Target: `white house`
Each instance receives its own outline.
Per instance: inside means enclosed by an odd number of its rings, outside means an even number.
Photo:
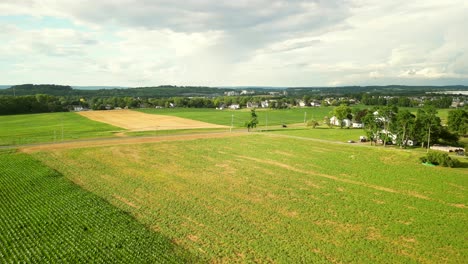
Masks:
[[[330,118],[330,123],[333,125],[337,126],[341,126],[342,123],[344,127],[351,127],[352,123],[353,122],[349,119],[347,118],[343,119],[340,123],[340,121],[336,116],[332,116],[334,117]]]
[[[268,108],[269,107],[269,103],[266,99],[265,101],[261,101],[261,107],[264,108]]]
[[[229,106],[230,109],[235,110],[240,109],[240,105],[238,104],[233,104]]]
[[[77,111],[82,111],[85,109],[81,106],[73,106],[73,110],[79,112]]]
[[[352,125],[353,128],[364,128],[364,124],[363,123],[353,122]]]
[[[313,107],[320,107],[321,106],[320,102],[312,102],[309,104]]]
[[[249,108],[258,108],[259,106],[259,104],[254,102],[247,102],[246,107]]]

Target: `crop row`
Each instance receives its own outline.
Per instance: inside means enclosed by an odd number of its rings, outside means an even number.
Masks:
[[[75,262],[112,263],[182,262],[191,258],[181,249],[176,247],[166,238],[146,228],[129,215],[115,208],[95,195],[86,192],[70,182],[58,173],[46,167],[39,162],[24,154],[11,154],[5,153],[0,155],[0,258],[2,263],[15,263],[24,262],[31,263],[54,262],[77,263]]]

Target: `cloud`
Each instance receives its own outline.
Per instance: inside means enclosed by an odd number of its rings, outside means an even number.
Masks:
[[[43,19],[58,18],[80,27],[26,28],[14,23],[0,22],[0,55],[3,59],[0,68],[13,69],[0,77],[0,82],[31,82],[25,76],[72,80],[78,84],[154,85],[161,84],[206,85],[262,85],[299,86],[410,83],[439,83],[443,81],[468,84],[468,39],[464,27],[468,22],[468,2],[461,0],[446,2],[434,0],[421,1],[335,0],[328,1],[276,0],[226,1],[204,0],[116,0],[84,1],[27,0],[23,1],[3,0],[0,4],[0,13]],[[87,75],[85,80],[77,76]],[[35,72],[28,75],[28,70]]]

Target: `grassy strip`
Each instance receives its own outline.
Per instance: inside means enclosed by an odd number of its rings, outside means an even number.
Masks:
[[[123,129],[103,123],[90,120],[75,113],[55,113],[5,116],[0,116],[0,145],[16,145],[47,142],[58,142],[64,140],[83,139],[87,138],[112,137],[115,131],[120,131]]]
[[[174,135],[195,134],[205,133],[216,132],[225,132],[229,130],[230,129],[222,128],[221,129],[215,128],[216,129],[211,128],[208,128],[204,129],[188,129],[166,130],[160,130],[148,131],[144,131],[126,132],[125,135],[132,136],[155,136]]]

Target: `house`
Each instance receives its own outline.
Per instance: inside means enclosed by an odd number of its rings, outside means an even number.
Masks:
[[[258,108],[259,106],[259,104],[257,103],[251,102],[247,102],[246,107],[249,108]]]
[[[320,107],[321,106],[320,102],[314,101],[309,104],[313,107]]]
[[[261,107],[264,108],[268,108],[269,106],[269,102],[267,100],[259,102],[261,103]]]
[[[71,106],[73,107],[73,111],[80,112],[78,111],[83,111],[86,109],[81,106]]]
[[[240,94],[238,92],[234,91],[227,91],[229,92],[225,92],[223,93],[227,96],[237,96]]]
[[[241,95],[250,95],[255,94],[255,91],[242,90],[240,94]]]
[[[341,126],[342,123],[343,127],[351,127],[352,123],[350,119],[346,118],[340,121],[336,116],[332,116],[334,117],[330,118],[330,124],[337,126]]]
[[[306,105],[306,104],[303,100],[299,100],[298,103],[299,106],[301,107],[305,107]]]
[[[235,110],[240,109],[240,105],[238,104],[233,104],[229,106],[230,109]]]
[[[342,123],[344,127],[351,127],[352,125],[352,121],[350,119],[346,118],[342,120]]]

